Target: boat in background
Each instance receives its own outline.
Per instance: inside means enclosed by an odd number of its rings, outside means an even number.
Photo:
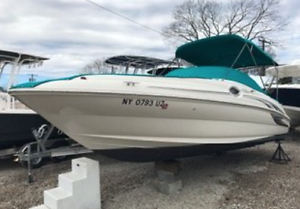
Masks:
[[[32,132],[32,128],[38,128],[45,124],[50,124],[45,119],[16,99],[8,94],[3,88],[1,88],[0,97],[0,150],[9,148],[22,146],[26,143],[34,141],[35,139]],[[43,61],[48,60],[48,58],[15,52],[3,50],[0,50],[0,80],[3,75],[5,68],[11,66],[9,80],[6,88],[9,89],[13,85],[16,80],[16,78],[20,71],[20,68],[25,65],[41,65]],[[53,137],[62,137],[58,132],[54,132]]]
[[[171,61],[155,58],[142,56],[124,55],[120,55],[118,56],[114,56],[109,58],[105,60],[105,63],[113,69],[117,68],[120,72],[124,71],[124,74],[136,74],[140,71],[141,74],[146,73],[146,71],[156,69],[157,67],[161,67],[165,66],[166,67],[171,65],[175,63]],[[117,72],[114,70],[112,70],[112,73]],[[120,69],[120,68],[124,68],[125,69]]]
[[[266,70],[267,75],[271,76],[276,79],[275,85],[274,83],[268,88],[268,92],[271,97],[279,101],[283,106],[287,114],[291,120],[290,124],[291,128],[296,128],[300,126],[300,65],[282,65],[284,66],[271,67]]]
[[[128,55],[118,55],[120,56],[115,56],[108,58],[105,62],[111,70],[112,74],[116,73],[133,74],[147,74],[152,75],[163,76],[170,72],[171,71],[180,67],[184,66],[185,64],[175,61],[166,60],[155,58],[142,56]]]
[[[166,160],[249,147],[267,142],[281,139],[289,130],[289,118],[279,103],[265,94],[258,84],[245,73],[241,72],[237,68],[260,65],[278,65],[271,57],[250,41],[235,35],[224,35],[199,40],[183,45],[176,50],[176,59],[182,59],[194,66],[174,69],[167,73],[161,72],[164,76],[150,75],[125,74],[79,75],[68,78],[35,83],[27,83],[16,86],[10,89],[9,93],[36,111],[76,141],[90,149],[98,151],[107,156],[126,161],[137,161],[141,162]]]

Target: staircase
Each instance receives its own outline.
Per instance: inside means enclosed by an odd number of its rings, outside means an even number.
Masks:
[[[59,175],[58,183],[58,187],[50,190],[44,191],[44,204],[42,205],[30,208],[31,209],[96,209],[100,209],[101,207],[100,185],[99,164],[97,161],[91,160],[87,158],[80,158],[72,160],[72,171],[68,173],[62,174]]]

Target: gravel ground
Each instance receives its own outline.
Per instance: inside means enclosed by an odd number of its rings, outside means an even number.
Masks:
[[[213,209],[263,209],[267,208],[274,209],[286,209],[300,208],[300,156],[300,137],[299,140],[286,140],[282,145],[292,161],[287,164],[270,163],[269,161],[277,146],[274,142],[251,148],[229,152],[223,155],[200,156],[180,160],[183,169],[180,174],[183,184],[182,190],[176,194],[168,195],[157,192],[154,186],[155,172],[153,163],[127,163],[114,160],[95,154],[90,154],[85,156],[100,161],[102,209],[133,209],[137,208],[154,209],[190,209],[194,208]],[[28,184],[27,180],[27,170],[8,159],[0,159],[0,209],[10,209],[14,208],[23,209],[38,205],[43,203],[43,191],[57,186],[57,178],[58,174],[70,171],[71,159],[55,164],[50,162],[38,169],[33,170],[34,183]]]

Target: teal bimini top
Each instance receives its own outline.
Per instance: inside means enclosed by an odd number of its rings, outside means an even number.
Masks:
[[[238,70],[232,69],[232,68],[216,66],[203,66],[199,67],[194,67],[182,68],[174,70],[165,75],[165,77],[187,78],[192,78],[213,79],[221,79],[234,81],[245,85],[251,88],[264,93],[263,89],[247,74]]]
[[[187,43],[179,47],[176,51],[176,57],[183,59],[196,66],[219,66],[235,68],[241,68],[255,66],[271,66],[278,65],[272,58],[272,57],[262,50],[262,49],[252,42],[237,35],[230,34],[228,35],[222,35],[200,39],[192,42]]]

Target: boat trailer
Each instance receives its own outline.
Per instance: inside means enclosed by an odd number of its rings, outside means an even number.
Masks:
[[[63,160],[67,156],[71,155],[75,155],[89,153],[94,152],[73,141],[72,139],[64,137],[56,139],[50,139],[51,134],[55,131],[55,126],[45,124],[37,129],[33,128],[32,131],[35,141],[27,143],[20,147],[16,147],[5,149],[0,151],[0,157],[7,157],[14,156],[14,161],[20,163],[27,167],[33,168],[37,168],[42,166],[45,158],[49,158],[56,162]]]

